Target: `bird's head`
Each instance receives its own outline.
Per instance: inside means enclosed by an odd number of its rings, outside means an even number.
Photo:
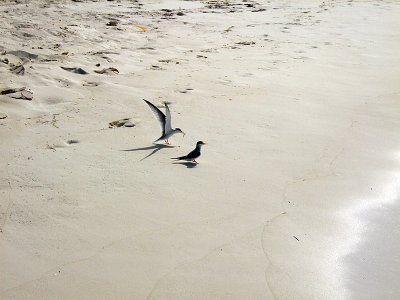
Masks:
[[[184,134],[182,135],[185,136],[185,133],[179,128],[175,128],[174,131]]]
[[[206,143],[202,141],[199,141],[195,144],[198,146],[206,145]]]

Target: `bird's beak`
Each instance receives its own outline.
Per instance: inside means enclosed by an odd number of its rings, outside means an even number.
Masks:
[[[208,144],[204,142],[204,145],[206,145]]]

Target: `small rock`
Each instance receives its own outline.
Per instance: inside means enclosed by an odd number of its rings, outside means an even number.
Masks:
[[[118,120],[109,123],[109,128],[120,127],[124,126],[125,127],[134,127],[135,125],[134,123],[130,121],[130,118],[126,118]]]
[[[79,141],[75,139],[70,139],[72,140],[68,140],[67,143],[68,144],[75,144],[79,143]]]
[[[135,125],[132,121],[128,120],[124,125],[124,127],[134,127]]]
[[[100,85],[96,82],[85,82],[81,85],[85,86],[89,86],[94,87]]]
[[[256,43],[253,41],[245,41],[243,42],[238,42],[235,44],[242,45],[253,45]]]
[[[24,87],[20,88],[9,88],[2,90],[0,90],[0,94],[3,95],[10,95],[8,96],[15,99],[32,100],[33,98],[33,92],[28,90]]]
[[[33,99],[33,94],[32,92],[27,90],[24,90],[20,92],[20,95],[19,93],[13,94],[10,95],[10,97],[17,99],[28,100],[29,100],[29,101]]]
[[[31,91],[27,90],[24,90],[22,91],[10,94],[9,93],[9,97],[16,99],[26,100],[30,100],[29,101],[33,99],[33,93]]]
[[[264,8],[258,8],[260,9],[252,10],[252,12],[259,12],[266,11],[266,9]]]
[[[8,117],[6,113],[1,113],[0,111],[0,119],[4,119]]]
[[[26,90],[22,91],[21,93],[24,98],[24,99],[28,100],[32,100],[33,98],[33,92]]]
[[[106,25],[109,26],[117,26],[118,22],[114,20],[109,21]]]
[[[184,16],[185,14],[184,13],[180,11],[180,12],[177,13],[178,16]]]

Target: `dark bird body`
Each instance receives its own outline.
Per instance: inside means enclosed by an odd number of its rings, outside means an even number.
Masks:
[[[197,164],[199,163],[195,160],[201,155],[201,147],[207,143],[201,142],[203,141],[198,141],[196,144],[196,145],[195,149],[188,154],[184,156],[174,158],[170,158],[173,159],[180,160],[191,161]]]

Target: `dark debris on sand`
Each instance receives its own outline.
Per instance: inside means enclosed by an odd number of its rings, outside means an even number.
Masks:
[[[82,69],[83,68],[77,67],[65,67],[61,66],[61,68],[72,73],[74,73],[84,75],[89,74],[89,73]]]
[[[7,95],[12,98],[16,99],[29,100],[29,101],[33,99],[33,92],[29,90],[26,89],[26,87],[21,87],[23,88],[8,88],[1,90],[0,89],[0,94],[3,95]]]
[[[129,119],[131,118],[126,118],[122,119],[110,122],[109,124],[109,128],[122,127],[133,127],[136,125]]]
[[[118,69],[117,69],[113,67],[108,67],[110,68],[104,68],[101,70],[94,70],[95,73],[102,74],[112,75],[115,74],[119,74],[119,73]]]

